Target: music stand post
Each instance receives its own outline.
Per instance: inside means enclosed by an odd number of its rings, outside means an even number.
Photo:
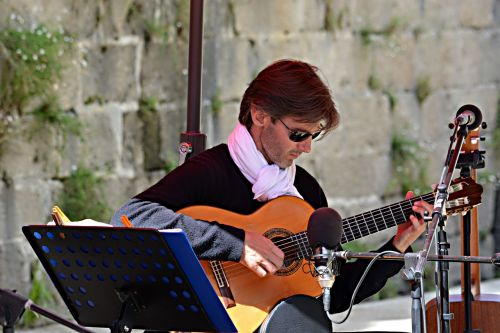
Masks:
[[[190,245],[184,232],[177,230],[161,231],[150,229],[68,226],[24,226],[23,231],[73,317],[80,325],[92,327],[107,327],[114,333],[128,333],[134,328],[151,330],[237,332],[235,327],[213,289]]]
[[[67,320],[52,312],[51,311],[36,304],[31,300],[13,291],[0,289],[0,324],[3,328],[2,333],[14,333],[15,324],[20,320],[26,309],[27,309],[61,324],[78,332],[83,333],[92,333],[94,332]]]

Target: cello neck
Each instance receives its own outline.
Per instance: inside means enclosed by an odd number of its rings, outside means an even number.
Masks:
[[[479,243],[478,220],[478,214],[477,207],[473,208],[461,217],[461,254],[464,255],[479,256]],[[477,129],[470,131],[462,148],[464,153],[472,153],[479,150],[480,134],[479,127]],[[470,270],[471,292],[474,297],[480,294],[480,264],[470,264]],[[464,293],[465,287],[465,274],[464,265],[461,266],[461,285],[462,293]],[[476,169],[471,167],[470,170],[470,176],[475,182],[477,179],[477,173]],[[469,226],[470,234],[467,241],[466,228],[467,219],[469,220],[470,228]],[[469,244],[468,248],[465,244]]]

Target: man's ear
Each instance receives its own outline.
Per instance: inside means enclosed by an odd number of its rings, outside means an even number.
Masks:
[[[269,116],[266,112],[259,108],[253,105],[251,107],[251,114],[253,125],[260,127],[264,126],[266,121],[268,121]]]

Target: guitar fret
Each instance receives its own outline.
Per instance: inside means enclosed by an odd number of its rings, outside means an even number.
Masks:
[[[226,286],[225,282],[227,283],[227,279],[224,279],[225,281],[223,281],[222,275],[221,272],[220,262],[216,261],[210,261],[210,264],[212,268],[212,270],[214,274],[219,287],[222,288]]]
[[[399,207],[401,211],[403,219],[405,219],[405,213],[402,207],[402,204],[398,204]]]
[[[392,228],[392,226],[396,226],[397,224],[397,220],[393,213],[391,205],[390,207],[389,205],[388,209],[391,214],[393,223],[391,226]]]
[[[290,237],[296,238],[295,239],[298,246],[299,252],[299,259],[300,257],[300,256],[305,257],[303,249],[306,250],[306,247],[304,241],[299,239],[298,236],[298,234],[295,234]]]
[[[370,233],[370,226],[366,221],[365,217],[362,214],[361,216],[360,223],[363,223],[363,236],[369,235]]]
[[[383,217],[380,213],[378,209],[377,210],[373,210],[372,209],[371,214],[374,219],[374,224],[376,228],[376,232],[381,231],[379,230],[384,230],[383,226],[380,222],[381,217],[383,223]],[[381,215],[380,217],[377,215]]]
[[[371,210],[370,213],[372,217],[372,219],[375,223],[372,224],[375,226],[376,230],[377,233],[379,231],[378,226],[376,220],[373,215],[373,213]]]
[[[303,255],[303,258],[309,257],[313,255],[313,252],[309,243],[307,236],[305,232],[302,232],[301,235],[306,251],[305,255]]]
[[[362,217],[365,225],[366,225],[366,234],[364,235],[368,235],[372,233],[372,228],[371,230],[372,224],[373,223],[369,223],[369,219],[367,222],[367,218],[364,216],[367,214],[361,214]]]
[[[382,219],[383,222],[385,227],[384,229],[387,229],[388,227],[385,217],[384,213],[383,215],[383,210],[381,209],[379,209]]]
[[[347,242],[349,234],[347,232],[346,228],[343,226],[346,225],[349,227],[349,231],[352,238],[351,240],[355,239],[353,231],[349,222],[349,219],[344,219],[342,223],[343,227],[344,234],[346,237],[346,242]]]

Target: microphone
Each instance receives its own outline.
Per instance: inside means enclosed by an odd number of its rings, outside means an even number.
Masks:
[[[317,276],[318,282],[323,291],[323,296],[324,310],[328,312],[330,308],[330,290],[333,285],[336,275],[340,275],[340,263],[334,255],[334,251],[337,250],[341,240],[342,232],[343,232],[341,218],[338,212],[330,208],[323,207],[315,210],[309,218],[307,230],[307,237],[310,245],[313,250],[312,260],[314,265],[314,275]]]
[[[482,114],[480,110],[475,106],[471,104],[467,104],[462,106],[456,113],[455,124],[458,126],[467,125],[468,130],[473,130],[477,128],[481,125],[482,121]]]

